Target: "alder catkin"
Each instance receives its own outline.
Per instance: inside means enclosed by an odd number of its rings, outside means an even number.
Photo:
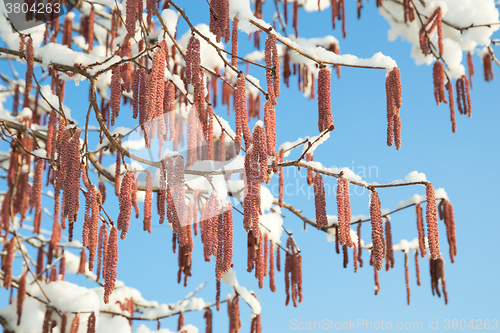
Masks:
[[[238,27],[239,19],[236,17],[234,17],[233,20],[232,32],[231,51],[232,56],[231,63],[233,67],[237,68],[237,64],[238,58],[237,59],[238,51]]]
[[[116,277],[116,270],[118,261],[117,234],[117,229],[113,227],[110,232],[108,240],[106,255],[106,262],[104,276],[105,280],[104,293],[104,303],[107,304],[109,303],[109,297],[113,291],[115,285]]]
[[[212,312],[210,308],[207,308],[204,313],[204,318],[206,321],[206,328],[205,333],[212,333]]]
[[[433,74],[434,94],[437,106],[438,105],[442,102],[446,102],[444,90],[444,81],[445,77],[444,66],[441,61],[437,60],[434,64],[433,69]]]
[[[146,171],[146,187],[144,203],[144,213],[143,230],[148,232],[151,233],[151,228],[152,208],[152,199],[153,195],[152,186],[152,174],[148,171]]]
[[[360,267],[363,267],[362,253],[361,238],[361,227],[362,223],[358,223],[357,230],[358,243],[357,246],[358,250],[357,251],[357,258]]]
[[[3,280],[3,286],[8,290],[10,287],[12,280],[12,270],[13,262],[15,254],[15,248],[16,238],[12,237],[10,241],[9,241],[4,249],[7,252],[2,261],[2,269],[4,273]]]
[[[96,319],[95,312],[92,312],[89,317],[87,324],[87,333],[95,333],[96,325]]]
[[[31,199],[32,204],[35,208],[36,215],[41,213],[41,201],[42,189],[43,183],[42,183],[44,163],[42,159],[38,159],[35,163],[35,170],[33,178],[33,184],[31,188],[32,193],[31,195]]]
[[[426,185],[426,199],[427,203],[426,208],[426,218],[428,237],[429,246],[429,250],[431,254],[431,259],[437,259],[440,257],[439,242],[439,238],[437,216],[437,211],[436,206],[435,195],[432,183],[428,182]]]
[[[33,40],[31,36],[29,36],[27,41],[26,48],[26,56],[27,66],[25,78],[25,96],[31,91],[32,87],[32,82],[34,70],[34,59]]]
[[[117,221],[117,227],[121,232],[121,239],[125,239],[128,232],[130,220],[132,209],[132,188],[134,180],[134,176],[131,172],[127,172],[124,177],[121,183],[119,200],[120,212]]]
[[[417,221],[417,226],[418,234],[419,246],[420,252],[422,257],[424,257],[426,253],[425,246],[425,234],[423,220],[422,212],[422,208],[420,203],[419,203],[415,206]]]
[[[380,202],[378,194],[375,190],[372,190],[371,198],[370,203],[370,216],[372,228],[372,235],[371,235],[373,247],[372,248],[372,252],[374,256],[374,262],[373,264],[376,270],[377,271],[381,271],[383,264],[383,260],[385,257],[386,250],[385,249],[385,244],[383,234],[383,224],[381,216],[381,209]]]
[[[109,105],[112,111],[111,118],[111,126],[115,126],[115,120],[118,116],[120,111],[121,95],[121,88],[122,90],[121,81],[121,76],[120,67],[115,67],[112,71],[110,87],[111,91],[110,92],[110,96]]]
[[[71,324],[70,331],[69,333],[77,333],[79,329],[79,324],[80,320],[78,314],[75,314],[75,316]]]
[[[317,173],[314,178],[314,187],[315,201],[316,221],[316,225],[318,230],[328,227],[328,222],[326,210],[326,202],[324,185],[323,180],[321,174]]]
[[[408,258],[408,254],[405,250],[404,252],[405,258],[404,262],[405,266],[405,277],[407,296],[407,304],[410,305],[410,297],[411,291],[410,293],[409,275],[409,269]]]
[[[390,268],[394,268],[394,262],[393,245],[392,238],[391,225],[390,221],[387,217],[386,219],[385,226],[386,250],[386,271],[389,271]]]
[[[98,247],[98,259],[96,277],[97,275],[97,281],[99,281],[101,275],[101,271],[105,271],[102,268],[103,263],[105,260],[105,256],[107,244],[107,228],[106,224],[103,223],[100,228],[99,230]]]
[[[21,320],[23,308],[23,304],[25,299],[26,291],[26,281],[27,269],[21,276],[19,279],[18,286],[17,301],[17,305],[16,309],[17,313],[17,324],[19,327]]]
[[[470,86],[472,90],[472,77],[474,74],[474,65],[472,57],[472,55],[469,51],[467,54],[468,72],[470,82]]]
[[[78,274],[85,274],[85,269],[87,261],[87,256],[85,250],[82,248],[80,255],[79,267],[77,273]]]
[[[456,133],[456,123],[455,116],[454,101],[453,90],[453,86],[450,81],[448,81],[445,86],[448,92],[448,96],[450,112],[450,118],[452,125],[452,132],[455,133]]]
[[[330,70],[325,67],[322,67],[319,72],[318,77],[318,131],[322,132],[330,127],[333,123],[333,119],[331,107],[331,93],[330,88],[331,80],[330,76],[331,76]]]
[[[492,59],[490,53],[488,52],[483,55],[483,63],[484,77],[486,82],[492,81],[494,77],[492,69]]]

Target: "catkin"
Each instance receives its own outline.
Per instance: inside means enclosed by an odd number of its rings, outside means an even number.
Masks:
[[[326,210],[326,202],[324,185],[322,175],[320,174],[318,172],[314,178],[314,187],[315,201],[316,221],[316,225],[318,230],[328,227],[328,222]]]
[[[448,96],[450,112],[450,117],[452,125],[452,132],[455,133],[456,133],[456,123],[455,116],[454,101],[453,90],[453,86],[450,81],[448,81],[445,86],[448,92]]]
[[[494,77],[492,69],[492,59],[490,53],[485,53],[483,56],[483,63],[484,77],[486,82],[492,81]]]
[[[319,72],[318,77],[318,131],[322,132],[330,127],[333,123],[333,119],[331,107],[331,94],[330,87],[331,81],[330,77],[331,75],[330,71],[326,67],[322,67]]]
[[[426,183],[426,199],[427,203],[426,208],[426,218],[429,247],[432,259],[437,259],[440,257],[439,242],[439,238],[437,216],[437,211],[436,206],[435,195],[432,183]]]
[[[444,88],[444,80],[445,76],[444,67],[442,63],[439,60],[434,63],[433,70],[433,74],[434,94],[437,106],[438,105],[442,102],[447,102],[445,97]]]
[[[143,230],[148,232],[151,233],[151,229],[152,207],[152,199],[153,195],[152,186],[152,174],[148,171],[147,170],[146,177],[146,188],[144,204],[144,213]]]
[[[390,221],[387,217],[386,219],[385,226],[386,250],[386,271],[389,271],[390,268],[394,268],[394,262],[393,245],[392,238],[391,225]]]
[[[115,285],[116,277],[116,271],[118,260],[117,235],[117,229],[113,227],[110,232],[108,240],[108,244],[106,254],[106,262],[104,276],[105,280],[104,293],[104,303],[107,304],[109,303],[109,297],[113,291]]]
[[[372,235],[371,235],[373,247],[372,248],[372,252],[374,256],[374,266],[376,271],[380,271],[383,265],[383,261],[386,252],[384,239],[383,234],[383,225],[381,215],[381,209],[379,197],[377,192],[373,190],[371,195],[370,206],[370,216],[372,228]]]
[[[132,188],[134,180],[133,174],[127,171],[121,184],[119,200],[120,212],[117,221],[117,227],[121,232],[120,239],[125,239],[127,233],[129,228],[132,206]]]
[[[26,291],[26,281],[27,269],[21,276],[19,279],[18,285],[17,302],[16,312],[17,312],[17,324],[19,327],[21,320],[23,308],[23,304],[25,299]]]
[[[34,70],[34,59],[33,40],[31,36],[30,36],[27,41],[26,48],[26,56],[27,66],[25,78],[25,91],[26,89],[25,96],[26,96],[32,88],[32,81]]]
[[[43,169],[44,163],[42,159],[37,159],[35,166],[35,170],[33,178],[33,184],[31,188],[32,194],[31,193],[32,204],[35,208],[36,214],[41,214],[41,205],[42,201],[41,197],[42,193]]]

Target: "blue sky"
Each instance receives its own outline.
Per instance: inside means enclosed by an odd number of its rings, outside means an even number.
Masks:
[[[351,257],[347,270],[342,267],[342,255],[336,255],[334,243],[328,243],[325,234],[309,227],[303,232],[301,220],[283,209],[285,227],[292,231],[303,255],[303,287],[304,301],[296,308],[284,306],[285,300],[283,273],[276,273],[277,292],[271,294],[266,277],[264,290],[259,290],[253,273],[246,273],[246,240],[240,215],[235,212],[235,252],[234,264],[240,284],[256,291],[263,307],[262,325],[265,332],[294,332],[299,322],[363,323],[357,331],[368,331],[366,321],[390,324],[421,322],[425,331],[431,321],[443,330],[447,320],[463,320],[467,323],[498,319],[500,289],[498,285],[499,263],[497,252],[500,223],[496,210],[500,197],[496,186],[500,183],[498,145],[500,141],[498,126],[500,121],[498,85],[496,81],[484,83],[480,56],[474,55],[476,71],[472,93],[472,120],[457,113],[457,134],[452,134],[448,106],[434,104],[431,66],[416,66],[410,55],[411,45],[399,39],[393,42],[387,40],[388,23],[378,14],[374,1],[364,4],[361,19],[357,20],[353,1],[347,3],[347,38],[343,39],[339,28],[332,30],[329,9],[319,13],[299,12],[299,36],[304,37],[321,37],[330,33],[339,39],[341,52],[369,58],[378,51],[395,59],[400,69],[403,89],[402,126],[402,150],[386,146],[385,70],[343,68],[340,81],[332,75],[332,106],[335,128],[329,140],[315,151],[314,158],[325,166],[353,167],[356,172],[366,170],[365,181],[384,183],[403,178],[411,171],[423,172],[436,188],[444,188],[454,206],[458,255],[454,264],[449,261],[444,224],[440,223],[441,246],[446,262],[446,280],[449,297],[449,305],[431,293],[428,259],[420,259],[421,287],[416,285],[413,251],[410,252],[411,305],[407,307],[404,271],[404,254],[395,252],[395,267],[390,272],[380,271],[381,292],[374,296],[373,268],[368,265],[368,251],[363,251],[364,267],[354,274]],[[119,242],[118,279],[140,290],[145,298],[167,303],[179,300],[205,280],[209,284],[198,294],[207,300],[215,299],[214,263],[203,263],[201,242],[196,239],[192,275],[187,288],[177,285],[177,256],[171,252],[171,229],[155,224],[152,235],[142,232],[142,216],[132,221],[127,240]],[[278,144],[317,133],[317,102],[301,96],[296,89],[296,77],[292,76],[290,89],[283,88],[276,108]],[[411,208],[392,215],[393,242],[398,243],[401,238],[411,240],[417,236],[415,211]],[[285,197],[285,201],[303,210],[305,217],[314,218],[314,200],[298,190],[305,181],[305,170],[295,175],[290,169],[290,177],[284,181],[297,184],[297,194]],[[72,81],[66,85],[66,104],[73,110],[72,115],[82,124],[87,107],[82,101],[87,97],[85,82],[76,88]],[[421,186],[379,189],[382,208],[391,208],[414,194],[425,194],[425,188]],[[352,214],[369,214],[368,193],[351,187]],[[208,23],[208,9],[205,1],[197,0],[184,7],[192,21]],[[223,304],[220,313],[214,313],[214,332],[226,332],[228,323],[226,308]],[[118,217],[117,202],[108,183],[108,214]],[[204,332],[203,313],[188,313],[185,323],[194,323]],[[243,331],[249,331],[249,308],[241,302]],[[326,201],[329,215],[336,215],[336,200],[333,194]],[[247,44],[240,47],[240,55],[253,51],[241,32],[239,39]],[[366,223],[362,229],[362,238],[369,244],[370,227]],[[162,327],[175,329],[177,318],[164,320]],[[265,19],[269,21],[273,3],[268,1],[264,7]],[[253,68],[250,73],[264,82],[264,72]],[[235,118],[225,116],[225,106],[215,110],[232,124]],[[124,120],[124,111],[117,122],[132,127],[136,123]],[[181,36],[187,29],[181,18],[177,35]],[[80,276],[70,279],[93,287]],[[333,189],[337,181],[324,178]],[[229,287],[223,285],[222,295],[229,293]],[[296,152],[289,159],[297,158]]]

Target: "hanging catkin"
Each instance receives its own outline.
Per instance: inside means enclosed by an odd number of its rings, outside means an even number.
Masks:
[[[407,251],[404,251],[405,261],[404,259],[405,269],[405,277],[407,296],[407,304],[410,305],[410,297],[411,291],[410,293],[409,275],[409,270],[408,255]]]
[[[113,227],[110,232],[108,240],[106,255],[106,262],[104,276],[105,280],[104,293],[104,303],[107,304],[109,303],[109,297],[113,291],[115,285],[116,277],[116,270],[118,261],[117,234],[117,229]]]
[[[120,111],[121,95],[121,78],[120,67],[115,67],[112,71],[110,87],[110,98],[109,105],[112,111],[111,118],[111,126],[115,126],[115,120],[118,116]]]
[[[328,227],[328,222],[326,210],[326,202],[324,185],[323,180],[321,174],[317,173],[314,178],[314,187],[315,201],[316,221],[316,225],[318,230]]]
[[[26,48],[26,56],[27,66],[25,78],[25,91],[26,89],[25,95],[31,91],[32,87],[32,81],[34,70],[34,59],[33,40],[31,36],[29,36],[27,41]]]
[[[237,59],[238,51],[238,25],[239,21],[238,17],[234,17],[233,22],[232,29],[231,52],[232,56],[231,63],[233,67],[237,68],[237,64],[238,58]]]
[[[13,262],[15,254],[15,244],[16,240],[13,236],[10,241],[4,246],[4,251],[6,251],[6,255],[2,258],[2,269],[4,273],[3,282],[3,286],[8,290],[10,287],[12,280],[12,270]],[[43,249],[42,251],[42,256],[43,254]]]
[[[103,266],[106,260],[105,256],[107,251],[106,252],[107,246],[107,236],[108,236],[106,223],[105,225],[104,222],[99,229],[98,242],[98,255],[97,270],[96,274],[97,278],[97,281],[99,281],[102,272],[106,272],[105,271],[102,266]],[[103,277],[106,274],[102,273]]]
[[[394,139],[397,151],[401,148],[401,124],[399,111],[402,106],[402,93],[400,77],[400,70],[395,66],[388,74],[386,78],[386,90],[387,112],[387,120],[388,124],[387,129],[387,145],[392,146],[394,137]]]
[[[492,69],[492,59],[490,53],[485,53],[483,56],[483,63],[484,77],[486,82],[492,81],[494,77]]]
[[[35,163],[35,170],[33,178],[33,184],[31,190],[32,191],[31,198],[31,203],[35,208],[36,214],[40,214],[41,210],[41,202],[43,174],[43,169],[44,163],[42,159],[38,159]]]
[[[394,268],[394,267],[395,260],[394,262],[393,246],[392,237],[391,224],[389,219],[387,215],[385,225],[386,252],[386,271],[389,271],[390,268]]]
[[[152,174],[148,171],[146,171],[146,187],[144,203],[144,213],[143,230],[148,232],[151,233],[151,228],[152,208],[152,199],[153,195],[152,186]]]
[[[434,94],[437,106],[438,105],[442,102],[447,103],[445,96],[444,89],[444,83],[445,75],[443,63],[438,60],[434,63],[433,70],[433,74]]]
[[[425,234],[423,221],[422,212],[422,208],[420,203],[419,203],[415,206],[417,221],[417,228],[418,232],[419,246],[420,252],[422,257],[424,257],[426,253],[425,246]]]
[[[429,246],[429,250],[431,254],[431,259],[436,259],[440,257],[439,242],[439,238],[437,216],[437,211],[436,206],[435,195],[432,183],[428,182],[426,185],[426,199],[427,203],[426,208],[426,219],[428,236]]]
[[[121,239],[125,239],[127,233],[129,228],[132,206],[131,194],[132,190],[132,186],[134,181],[134,177],[131,172],[127,172],[124,177],[121,184],[120,191],[119,201],[120,211],[117,221],[117,227],[121,232]]]
[[[350,209],[349,186],[349,181],[345,178],[340,177],[337,181],[337,204],[338,228],[339,244],[343,246],[346,245],[349,247],[353,247],[354,245],[351,238],[350,231],[351,213]]]
[[[448,92],[448,96],[450,112],[450,118],[452,125],[452,132],[455,133],[456,133],[456,123],[455,116],[454,101],[453,90],[453,86],[450,81],[448,81],[445,86]]]
[[[23,308],[23,304],[25,299],[26,291],[26,281],[27,269],[21,276],[19,279],[18,285],[17,302],[16,312],[17,312],[17,324],[19,327],[21,320]]]
[[[333,123],[333,119],[331,107],[331,100],[330,77],[331,75],[330,70],[325,67],[322,67],[319,72],[318,77],[318,131],[322,132],[330,127]]]
[[[384,231],[381,215],[381,209],[380,202],[378,194],[375,190],[372,190],[371,198],[370,203],[370,216],[372,228],[372,235],[371,235],[373,247],[372,248],[372,252],[374,256],[374,266],[376,271],[380,271],[383,265],[383,261],[386,252],[384,239],[383,234],[383,229]]]

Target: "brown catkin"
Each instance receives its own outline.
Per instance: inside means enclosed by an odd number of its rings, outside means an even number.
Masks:
[[[483,63],[484,77],[486,82],[492,81],[494,77],[492,69],[492,59],[490,53],[485,53],[483,56]]]
[[[456,123],[455,116],[454,101],[453,90],[453,86],[450,81],[448,81],[445,86],[448,92],[448,96],[450,112],[450,118],[452,125],[452,132],[455,133],[456,133]]]
[[[374,271],[375,287],[375,295],[379,295],[378,294],[380,290],[379,278],[378,271],[375,266],[374,264]]]
[[[181,331],[181,330],[184,326],[184,321],[185,323],[184,316],[183,312],[180,312],[179,314],[177,326],[177,331]]]
[[[88,44],[88,48],[87,51],[88,52],[92,51],[93,47],[94,37],[94,24],[95,10],[93,5],[91,5],[91,8],[88,19],[88,29],[87,33],[86,38]]]
[[[237,63],[238,57],[237,59],[238,51],[238,27],[239,19],[235,16],[233,20],[232,31],[232,43],[231,52],[232,56],[231,63],[233,67],[237,68]]]
[[[80,255],[79,267],[77,273],[78,274],[85,274],[85,268],[87,260],[87,256],[85,251],[86,250],[82,249]]]
[[[418,232],[419,246],[420,252],[422,257],[424,257],[426,253],[425,246],[425,234],[423,220],[422,212],[422,208],[420,203],[419,203],[415,206],[417,221],[417,228]]]
[[[330,87],[331,81],[330,77],[331,75],[330,70],[324,67],[320,69],[318,76],[318,131],[322,132],[330,127],[333,123],[333,119],[331,107],[331,94]]]
[[[18,285],[17,302],[17,308],[16,308],[18,320],[17,318],[17,324],[19,327],[21,320],[23,308],[23,303],[25,299],[26,291],[26,281],[27,269],[21,276],[19,279]]]
[[[144,204],[144,213],[143,230],[148,232],[151,233],[151,229],[152,207],[152,199],[153,195],[152,186],[152,174],[148,171],[147,170],[146,179],[146,188]]]
[[[284,169],[285,168],[281,167],[279,169],[279,206],[282,207],[283,207],[284,186]],[[281,149],[279,155],[279,162],[282,163],[283,163],[284,159],[284,151],[285,150]]]
[[[96,323],[96,319],[95,312],[92,312],[89,317],[87,325],[87,333],[95,333]]]
[[[438,105],[442,102],[446,102],[446,100],[444,90],[444,81],[445,77],[444,66],[439,60],[434,63],[433,70],[433,74],[434,94],[437,106]]]
[[[26,48],[26,56],[27,66],[25,78],[25,90],[26,90],[25,94],[29,93],[31,91],[32,87],[32,81],[34,70],[34,59],[33,40],[31,36],[30,36],[27,41]]]
[[[385,226],[386,247],[386,271],[389,271],[390,268],[394,268],[394,260],[393,245],[392,238],[391,225],[390,221],[387,217],[386,219]]]
[[[472,57],[472,54],[469,52],[468,51],[467,57],[468,69],[468,73],[470,82],[470,86],[472,90],[472,77],[474,74],[474,65]]]
[[[381,270],[383,265],[383,261],[386,252],[383,234],[383,224],[381,216],[381,209],[379,197],[377,192],[374,189],[372,192],[370,204],[370,216],[372,228],[372,234],[371,236],[373,245],[372,250],[374,257],[374,266],[377,271]]]
[[[357,258],[360,267],[363,267],[362,253],[361,238],[361,227],[362,223],[358,223],[357,230],[358,243],[357,246],[358,249],[357,254]]]
[[[12,280],[12,270],[13,262],[15,254],[15,246],[16,238],[12,237],[10,241],[9,241],[4,249],[7,252],[5,256],[2,261],[2,269],[4,273],[3,282],[3,286],[8,290],[10,287]]]
[[[32,193],[31,196],[31,200],[32,204],[35,208],[36,213],[39,214],[41,213],[41,199],[43,182],[43,171],[44,163],[42,159],[37,159],[35,166],[35,170],[33,178],[33,184],[31,189]]]
[[[313,185],[314,181],[314,173],[311,169],[307,169],[307,184],[310,185],[308,186]],[[313,161],[313,154],[311,153],[307,153],[306,156],[306,161],[309,162]]]
[[[315,201],[316,221],[316,225],[318,230],[328,227],[328,222],[326,210],[326,203],[325,190],[323,180],[321,174],[317,173],[314,178],[314,187]]]
[[[70,331],[69,333],[76,333],[78,332],[80,319],[78,315],[79,314],[76,314],[71,324]]]
[[[270,239],[269,246],[269,275],[270,285],[270,289],[272,292],[276,292],[275,278],[275,274],[274,265],[275,265],[274,260],[274,243]]]
[[[420,280],[419,262],[419,254],[418,250],[419,249],[415,250],[415,265],[416,273],[417,285],[419,286],[421,285]]]
[[[205,333],[212,333],[212,312],[210,308],[207,308],[204,313],[204,318],[206,321],[206,326]]]
[[[407,304],[410,305],[410,294],[411,294],[410,290],[409,277],[409,273],[408,254],[405,250],[404,252],[405,258],[404,262],[405,266],[405,277],[407,296]]]
[[[426,185],[426,199],[427,203],[426,208],[426,218],[428,237],[429,244],[429,248],[431,255],[432,259],[436,259],[440,257],[439,242],[439,238],[437,216],[437,211],[436,206],[435,195],[432,183],[428,182]]]
[[[347,268],[348,262],[348,247],[345,245],[342,246],[343,256],[343,267],[346,268]]]
[[[117,235],[117,229],[113,227],[110,232],[108,240],[108,244],[106,254],[106,262],[104,276],[105,280],[104,293],[104,303],[107,304],[109,303],[109,297],[113,291],[116,279],[116,271],[118,260]]]
[[[117,226],[118,230],[121,230],[121,234],[120,238],[125,239],[129,228],[132,206],[132,188],[134,181],[134,177],[131,172],[127,172],[124,177],[121,184],[119,200],[120,208],[120,212],[117,221]]]
[[[118,116],[120,111],[121,95],[121,88],[122,90],[121,81],[121,76],[120,67],[115,67],[112,71],[111,81],[110,86],[110,96],[109,105],[112,111],[111,118],[111,126],[115,126],[115,120]]]
[[[98,243],[98,256],[97,271],[96,273],[97,277],[97,281],[99,281],[100,275],[101,277],[102,266],[105,259],[104,257],[106,252],[105,249],[107,245],[107,228],[106,224],[102,224],[99,230]]]

